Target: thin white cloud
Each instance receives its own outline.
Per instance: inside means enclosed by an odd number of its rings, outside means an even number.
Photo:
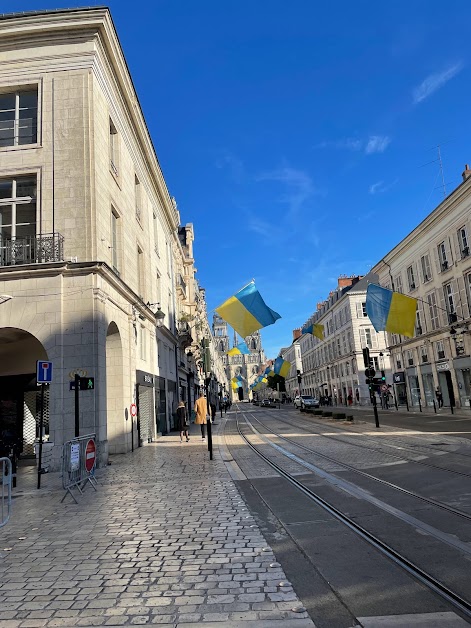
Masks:
[[[384,182],[382,181],[380,181],[370,185],[369,189],[369,193],[373,195],[379,191]]]
[[[218,158],[215,164],[218,169],[228,168],[234,181],[238,183],[242,183],[245,178],[245,169],[243,161],[235,155],[229,150],[224,150]]]
[[[333,148],[343,150],[359,151],[363,149],[364,144],[363,140],[356,138],[343,138],[343,139],[332,141],[325,141],[318,144],[315,148]]]
[[[316,194],[322,193],[316,189],[310,176],[304,171],[295,169],[289,166],[285,166],[272,171],[262,173],[254,178],[257,181],[271,181],[278,182],[285,185],[287,189],[286,193],[281,196],[278,201],[288,206],[290,216],[293,217],[298,213],[305,201]]]
[[[391,142],[391,139],[387,136],[378,136],[370,136],[366,145],[365,149],[365,153],[368,154],[379,153],[383,153]]]
[[[396,179],[391,182],[386,184],[382,180],[370,185],[369,190],[369,194],[373,195],[379,193],[383,193],[387,191],[397,184],[397,183],[399,179]]]
[[[425,78],[420,85],[417,86],[413,91],[413,103],[418,104],[427,98],[443,86],[460,72],[464,67],[462,61],[440,72],[432,74]]]
[[[331,148],[341,150],[349,150],[355,152],[363,152],[366,154],[381,153],[385,151],[391,141],[391,138],[387,136],[371,135],[366,139],[362,139],[349,137],[333,141],[325,141],[316,145],[316,148]]]

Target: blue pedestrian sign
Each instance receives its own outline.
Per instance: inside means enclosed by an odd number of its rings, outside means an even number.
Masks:
[[[51,383],[52,379],[53,364],[51,361],[47,361],[37,360],[37,369],[36,376],[38,385],[39,384],[47,383]]]

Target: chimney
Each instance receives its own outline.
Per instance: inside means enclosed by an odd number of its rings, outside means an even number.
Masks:
[[[344,275],[341,275],[338,279],[338,287],[339,289],[350,286],[352,285],[353,279],[352,277],[348,277]]]
[[[301,329],[298,328],[298,329],[293,330],[293,340],[296,340],[301,337]]]
[[[471,175],[471,171],[468,164],[466,164],[465,167],[465,169],[462,174],[463,181],[466,181]]]
[[[324,304],[324,302],[317,303],[317,307],[316,305],[317,311],[319,311],[321,309]]]

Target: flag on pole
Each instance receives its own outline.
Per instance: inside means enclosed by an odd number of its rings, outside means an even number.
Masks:
[[[285,378],[288,374],[291,366],[290,362],[286,361],[281,357],[277,357],[274,364],[274,373],[280,375],[280,376]]]
[[[302,328],[301,333],[304,334],[310,333],[321,340],[324,340],[324,325],[320,324],[312,324],[310,325]]]
[[[276,322],[281,316],[266,305],[256,287],[253,281],[235,295],[231,297],[215,310],[241,337],[247,337],[255,331],[272,324]]]
[[[243,354],[249,356],[250,352],[245,342],[241,342],[227,352],[227,355],[231,356]]]
[[[414,337],[416,316],[417,300],[411,297],[390,290],[374,284],[369,284],[367,289],[366,304],[366,311],[376,331],[386,331],[410,337]]]

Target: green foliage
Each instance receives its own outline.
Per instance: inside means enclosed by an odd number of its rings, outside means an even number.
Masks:
[[[275,374],[276,375],[268,377],[267,386],[273,390],[277,390],[278,389],[277,384],[279,384],[279,391],[282,392],[286,392],[285,383],[285,378]]]

